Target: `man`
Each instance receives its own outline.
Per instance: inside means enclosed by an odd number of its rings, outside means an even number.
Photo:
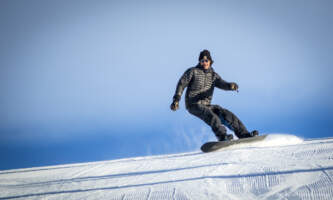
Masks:
[[[233,131],[238,138],[252,137],[258,135],[258,131],[249,132],[243,124],[238,118],[238,117],[228,110],[218,105],[211,105],[213,93],[215,87],[225,90],[238,91],[238,86],[236,83],[224,81],[214,70],[211,66],[214,62],[211,57],[209,50],[204,50],[200,52],[199,59],[199,63],[194,67],[188,68],[178,82],[175,94],[173,97],[173,101],[170,107],[175,112],[179,107],[179,102],[184,89],[187,87],[186,95],[185,97],[186,109],[192,114],[203,120],[205,122],[211,127],[216,136],[219,141],[232,140],[234,136],[231,134],[227,134],[226,126]]]

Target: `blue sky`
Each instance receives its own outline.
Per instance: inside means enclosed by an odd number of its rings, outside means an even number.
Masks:
[[[263,133],[287,133],[306,138],[331,137],[333,125],[332,64],[333,38],[333,26],[332,1],[327,0],[311,1],[181,1],[14,1],[5,0],[0,2],[0,141],[1,169],[7,169],[80,162],[102,160],[197,150],[201,143],[214,138],[209,127],[186,111],[183,97],[180,110],[173,112],[168,109],[178,80],[186,69],[197,64],[199,52],[204,49],[209,49],[215,62],[213,66],[223,79],[239,83],[239,93],[215,90],[213,102],[234,112],[250,130],[257,129]]]

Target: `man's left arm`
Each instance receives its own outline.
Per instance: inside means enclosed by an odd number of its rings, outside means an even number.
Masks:
[[[215,82],[215,86],[221,89],[226,90],[238,90],[238,85],[236,83],[232,82],[228,82],[224,80],[216,73],[215,74],[216,77]]]

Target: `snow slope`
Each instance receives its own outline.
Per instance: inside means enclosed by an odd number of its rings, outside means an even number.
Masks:
[[[68,200],[75,199],[151,199],[260,199],[332,199],[333,195],[333,138],[327,138],[304,141],[294,136],[288,135],[272,135],[265,141],[256,144],[235,146],[216,152],[204,154],[199,151],[179,154],[132,158],[108,161],[46,167],[0,171],[0,199],[64,199]]]

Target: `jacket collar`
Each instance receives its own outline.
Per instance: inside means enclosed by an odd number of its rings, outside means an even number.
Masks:
[[[214,70],[211,65],[210,68],[207,69],[207,70],[203,68],[200,64],[201,63],[197,64],[197,66],[196,67],[202,70],[206,73],[210,73],[214,72]]]

